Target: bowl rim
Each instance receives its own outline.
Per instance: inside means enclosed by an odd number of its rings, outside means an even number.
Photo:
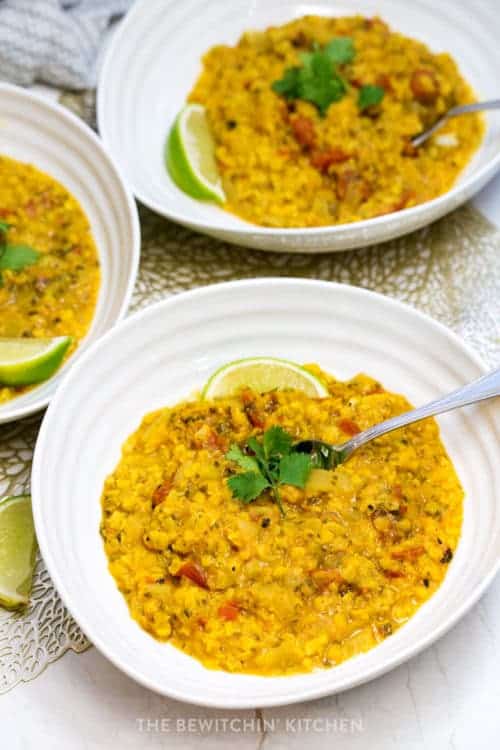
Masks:
[[[84,121],[57,101],[52,101],[42,94],[25,89],[16,85],[0,81],[0,101],[4,93],[25,101],[34,101],[38,106],[65,121],[77,131],[80,137],[89,141],[92,147],[98,154],[101,160],[107,161],[119,184],[124,207],[131,224],[132,232],[130,239],[131,259],[131,271],[119,310],[113,326],[124,318],[129,308],[137,277],[139,267],[141,244],[141,232],[137,206],[132,193],[118,166],[102,140]],[[52,388],[52,393],[42,398],[37,399],[32,405],[15,407],[17,397],[0,405],[0,424],[15,421],[38,412],[45,408],[50,402],[54,396],[60,384]],[[68,361],[63,370],[57,371],[48,381],[59,377],[62,381],[73,365],[73,355]],[[96,245],[97,253],[100,258],[100,248]],[[88,341],[87,346],[94,342]]]
[[[43,517],[44,513],[41,486],[43,474],[43,454],[50,439],[50,430],[52,418],[63,405],[67,392],[72,392],[72,378],[77,379],[88,363],[106,347],[110,338],[123,333],[148,317],[168,313],[175,308],[179,300],[203,298],[224,289],[245,291],[256,285],[271,288],[275,293],[279,293],[279,288],[293,285],[302,287],[306,293],[316,288],[326,288],[347,291],[363,300],[382,298],[395,311],[410,313],[445,336],[474,362],[483,374],[489,370],[479,355],[453,331],[432,317],[408,304],[371,290],[337,282],[286,277],[262,277],[264,278],[238,280],[203,286],[173,295],[138,311],[110,330],[87,349],[57,392],[43,419],[34,454],[32,474],[33,513],[40,550],[50,575],[65,606],[102,654],[118,668],[141,685],[159,694],[195,705],[212,708],[235,709],[250,709],[256,707],[253,701],[235,694],[231,699],[193,697],[185,690],[170,686],[166,689],[121,658],[105,640],[93,633],[92,619],[81,613],[77,598],[65,585],[58,571],[58,566],[53,557],[50,542],[45,537]],[[391,670],[419,653],[437,640],[456,624],[482,596],[500,569],[500,553],[490,571],[455,610],[427,635],[416,639],[414,643],[379,666],[371,669],[370,674],[347,678],[332,690],[327,686],[320,687],[312,686],[303,689],[291,698],[283,694],[275,698],[269,696],[259,701],[259,707],[264,708],[289,705],[328,696],[373,680]]]
[[[241,218],[241,226],[232,227],[216,224],[168,207],[148,196],[129,179],[125,165],[122,165],[124,176],[132,192],[139,201],[156,213],[181,224],[202,232],[224,232],[228,234],[245,236],[250,235],[260,238],[300,238],[304,236],[318,238],[335,236],[340,237],[351,232],[355,229],[362,233],[398,220],[413,220],[412,226],[430,211],[437,218],[446,212],[446,205],[450,203],[450,211],[468,198],[473,187],[478,183],[483,184],[500,169],[500,150],[498,153],[479,169],[458,182],[464,173],[466,168],[458,175],[457,180],[450,189],[435,198],[415,206],[368,219],[346,223],[315,227],[272,228],[250,223]],[[106,109],[105,99],[110,75],[116,53],[131,27],[135,26],[135,18],[149,7],[148,0],[136,0],[112,38],[105,52],[99,74],[97,87],[96,110],[98,131],[109,153],[115,155],[112,147],[113,139],[108,133],[105,113]],[[169,131],[165,128],[165,143]],[[483,142],[488,130],[486,125]]]

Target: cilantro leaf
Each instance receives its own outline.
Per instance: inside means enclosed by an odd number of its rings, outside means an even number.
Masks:
[[[353,42],[350,37],[334,37],[324,48],[324,52],[333,64],[343,64],[351,62],[355,56],[355,50]]]
[[[246,471],[260,472],[260,468],[256,459],[243,453],[240,447],[236,445],[232,445],[226,456],[227,459],[233,461]]]
[[[283,78],[272,83],[272,88],[276,93],[284,96],[289,99],[298,98],[299,96],[299,85],[300,67],[292,67],[285,70]]]
[[[341,99],[346,91],[345,84],[335,71],[329,58],[322,52],[313,52],[309,57],[300,71],[299,80],[299,97],[316,105],[321,115],[324,116],[330,104]]]
[[[251,437],[247,442],[247,446],[255,455],[256,460],[260,464],[265,463],[266,459],[263,446],[259,443],[255,437]]]
[[[292,446],[293,440],[292,436],[279,426],[273,426],[264,433],[263,439],[263,443],[265,454],[268,458],[275,454],[287,455],[290,451]]]
[[[248,471],[233,476],[228,479],[227,483],[235,496],[242,502],[246,504],[252,502],[261,494],[263,490],[270,486],[266,478],[260,473],[253,471]]]
[[[307,52],[299,52],[299,58],[301,62],[304,67],[310,66],[314,55],[316,51],[320,48],[316,46],[317,47],[313,47],[313,51]],[[299,67],[296,69],[300,72],[301,68]]]
[[[385,92],[382,87],[375,85],[364,85],[359,89],[358,103],[358,107],[362,110],[372,106],[378,105],[384,97]]]
[[[321,115],[324,116],[330,104],[340,100],[346,92],[348,86],[336,70],[336,66],[350,61],[354,58],[355,52],[352,40],[348,37],[338,37],[333,39],[322,49],[316,44],[312,46],[312,51],[299,54],[302,66],[295,66],[285,70],[282,79],[276,81],[271,85],[274,91],[288,99],[301,99],[316,105]]]
[[[13,245],[7,244],[6,238],[10,225],[6,222],[0,219],[0,288],[3,287],[3,283],[2,270],[6,270],[19,271],[30,265],[34,264],[40,256],[40,253],[27,245]]]
[[[280,497],[279,486],[285,484],[292,485],[300,488],[304,488],[313,465],[310,455],[293,452],[293,437],[277,424],[265,431],[260,442],[254,435],[247,442],[247,447],[255,453],[254,457],[246,455],[240,447],[232,445],[225,458],[234,462],[246,471],[228,478],[227,483],[235,498],[246,504],[252,502],[267,488],[272,489],[272,495],[282,514],[285,514]]]
[[[23,270],[26,266],[33,265],[40,258],[40,253],[27,245],[7,245],[0,256],[0,270],[9,270],[18,271]]]
[[[281,459],[279,467],[279,480],[281,484],[286,484],[295,486],[300,488],[304,488],[312,468],[311,458],[308,454],[300,453],[292,453]]]

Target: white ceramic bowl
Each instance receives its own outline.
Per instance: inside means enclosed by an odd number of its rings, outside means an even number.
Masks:
[[[124,316],[129,304],[137,273],[140,249],[140,232],[136,205],[113,163],[105,151],[100,140],[85,124],[63,107],[18,87],[0,83],[0,153],[32,164],[62,183],[78,199],[90,222],[100,259],[102,279],[96,312],[90,331],[76,352],[54,377],[25,394],[0,406],[0,423],[12,421],[37,411],[46,406],[67,370],[76,362],[90,342],[95,340]]]
[[[287,279],[263,279],[216,285],[177,295],[136,314],[102,338],[74,366],[57,393],[44,419],[35,453],[32,482],[34,516],[40,548],[50,574],[66,605],[94,644],[119,667],[141,683],[165,695],[199,704],[229,708],[280,705],[330,694],[374,678],[421,650],[453,625],[481,595],[499,567],[500,531],[499,406],[488,403],[440,417],[443,439],[466,491],[463,535],[443,585],[406,625],[376,648],[335,668],[302,675],[269,678],[212,671],[170,645],[157,642],[133,621],[109,571],[99,531],[100,497],[105,477],[118,463],[122,443],[148,411],[179,401],[201,386],[219,365],[244,356],[269,355],[316,363],[343,379],[362,371],[373,374],[390,390],[402,392],[419,405],[478,377],[484,369],[480,361],[453,333],[408,306],[358,288],[330,283]]]
[[[434,50],[451,52],[481,99],[497,98],[500,63],[500,14],[495,12],[494,0],[475,3],[472,14],[469,0],[415,0],[410,3],[398,0],[286,0],[176,0],[139,0],[133,7],[110,45],[101,73],[98,95],[98,118],[100,131],[107,148],[115,158],[138,199],[158,213],[194,229],[230,242],[264,250],[314,253],[347,249],[380,242],[412,231],[435,220],[467,200],[491,178],[500,166],[500,112],[491,112],[487,117],[488,128],[484,144],[452,190],[428,203],[399,212],[352,224],[308,229],[272,229],[251,225],[215,206],[192,199],[177,188],[166,171],[163,158],[166,135],[200,70],[200,56],[215,43],[235,43],[244,30],[279,24],[308,13],[328,15],[379,14],[402,33],[422,40]]]

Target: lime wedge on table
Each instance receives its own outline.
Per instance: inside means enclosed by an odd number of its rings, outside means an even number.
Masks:
[[[57,369],[61,363],[72,341],[70,337],[65,336],[48,339],[8,338],[0,338],[0,385],[13,386],[20,386],[29,385],[41,382],[49,378]]]
[[[215,158],[215,143],[210,128],[204,107],[197,104],[189,104],[179,114],[170,132],[167,143],[166,156],[167,164],[171,177],[178,186],[191,197],[223,203],[225,198]]]
[[[37,546],[31,510],[31,499],[29,495],[4,498],[0,503],[0,605],[9,608],[15,608],[26,604],[29,600],[36,557]]]
[[[243,387],[248,387],[258,392],[262,393],[277,389],[282,390],[292,389],[299,390],[312,397],[326,397],[328,393],[327,389],[321,381],[307,370],[299,365],[287,360],[269,357],[256,357],[234,361],[219,368],[209,380],[202,391],[202,398],[209,399],[231,396]]]

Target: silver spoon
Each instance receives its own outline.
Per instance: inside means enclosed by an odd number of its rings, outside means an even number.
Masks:
[[[479,102],[457,106],[451,108],[430,127],[411,139],[411,144],[416,147],[419,147],[451,118],[460,115],[483,110],[500,109],[500,100],[489,100],[491,101]]]
[[[294,451],[310,454],[315,467],[327,469],[333,468],[347,460],[355,450],[369,442],[389,432],[429,417],[458,408],[496,397],[500,396],[500,368],[457,390],[446,396],[414,410],[402,414],[373,426],[340,445],[333,445],[317,440],[307,440],[301,441],[294,445]]]

